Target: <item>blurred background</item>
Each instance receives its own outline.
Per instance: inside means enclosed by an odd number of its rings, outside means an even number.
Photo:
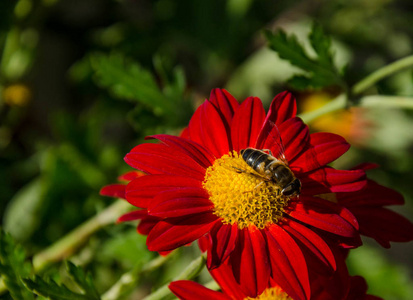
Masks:
[[[123,160],[124,155],[147,135],[157,133],[178,134],[187,124],[192,112],[207,97],[212,88],[225,88],[240,101],[249,96],[260,96],[267,108],[274,95],[289,88],[297,98],[300,112],[310,111],[326,104],[342,91],[335,86],[315,90],[293,88],[286,81],[299,70],[269,48],[262,29],[276,30],[280,28],[296,35],[301,43],[308,46],[308,35],[315,20],[332,39],[336,67],[345,70],[343,78],[347,86],[351,86],[378,68],[413,53],[413,2],[409,0],[333,0],[278,1],[226,0],[197,1],[183,0],[2,0],[0,4],[0,214],[1,226],[23,245],[30,256],[45,248],[112,203],[114,199],[98,195],[101,186],[116,182],[118,176],[130,170]],[[413,221],[413,129],[413,114],[408,110],[375,107],[367,109],[353,108],[324,116],[309,124],[311,130],[336,132],[347,138],[353,147],[334,167],[350,168],[364,161],[377,163],[381,167],[368,172],[371,178],[402,193],[407,205],[393,208]],[[156,255],[146,250],[145,238],[136,234],[135,224],[120,224],[106,227],[91,237],[81,252],[76,254],[75,261],[91,273],[97,290],[102,294],[125,272],[148,261]],[[387,299],[413,299],[413,243],[395,244],[388,250],[380,248],[373,240],[365,239],[366,246],[354,251],[349,258],[351,273],[365,276],[372,293]],[[139,286],[129,298],[137,299],[153,288],[167,282],[175,272],[199,253],[190,248],[181,251],[165,266],[139,280]],[[413,71],[409,69],[382,80],[369,90],[369,94],[413,96]],[[61,266],[57,263],[48,272],[56,278]]]

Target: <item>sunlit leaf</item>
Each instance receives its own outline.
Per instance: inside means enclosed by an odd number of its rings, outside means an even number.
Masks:
[[[311,88],[316,89],[337,85],[342,87],[345,85],[337,69],[334,64],[331,48],[331,41],[329,37],[325,35],[320,26],[314,25],[309,37],[311,45],[316,53],[317,57],[313,58],[308,55],[304,48],[295,35],[288,35],[282,30],[278,30],[275,34],[267,30],[265,33],[271,49],[277,52],[280,58],[287,60],[293,65],[303,70],[304,74],[295,76],[288,81],[289,85],[296,89],[302,90]]]
[[[44,201],[44,181],[40,178],[36,178],[18,191],[9,204],[5,212],[4,219],[4,229],[8,232],[16,239],[20,241],[23,241],[29,238],[37,228],[39,224]]]

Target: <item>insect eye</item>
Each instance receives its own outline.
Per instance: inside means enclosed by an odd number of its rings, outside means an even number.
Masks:
[[[301,182],[296,178],[293,182],[289,183],[282,191],[282,194],[285,196],[290,196],[294,194],[299,194],[301,189]]]
[[[293,183],[291,183],[285,187],[282,191],[282,194],[285,196],[291,196],[295,191],[293,187]]]

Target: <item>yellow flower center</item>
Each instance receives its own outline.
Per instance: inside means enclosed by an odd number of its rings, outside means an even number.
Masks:
[[[281,194],[281,188],[276,185],[272,182],[267,180],[252,169],[242,158],[238,153],[234,151],[215,160],[214,164],[207,169],[203,186],[208,191],[210,198],[214,205],[214,214],[221,218],[224,224],[232,224],[236,223],[239,229],[248,228],[251,224],[261,229],[271,224],[276,223],[281,220],[285,207],[288,203],[289,199]]]
[[[262,294],[255,298],[248,297],[243,300],[293,300],[287,294],[278,287],[270,287],[272,288],[267,288]]]

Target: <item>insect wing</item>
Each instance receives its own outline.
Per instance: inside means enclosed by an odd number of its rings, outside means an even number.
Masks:
[[[288,163],[285,156],[285,148],[283,143],[282,140],[280,132],[276,124],[270,121],[267,122],[269,126],[265,126],[264,130],[266,131],[265,133],[267,137],[264,144],[264,149],[268,149],[271,150],[273,156],[285,164],[288,165]]]

